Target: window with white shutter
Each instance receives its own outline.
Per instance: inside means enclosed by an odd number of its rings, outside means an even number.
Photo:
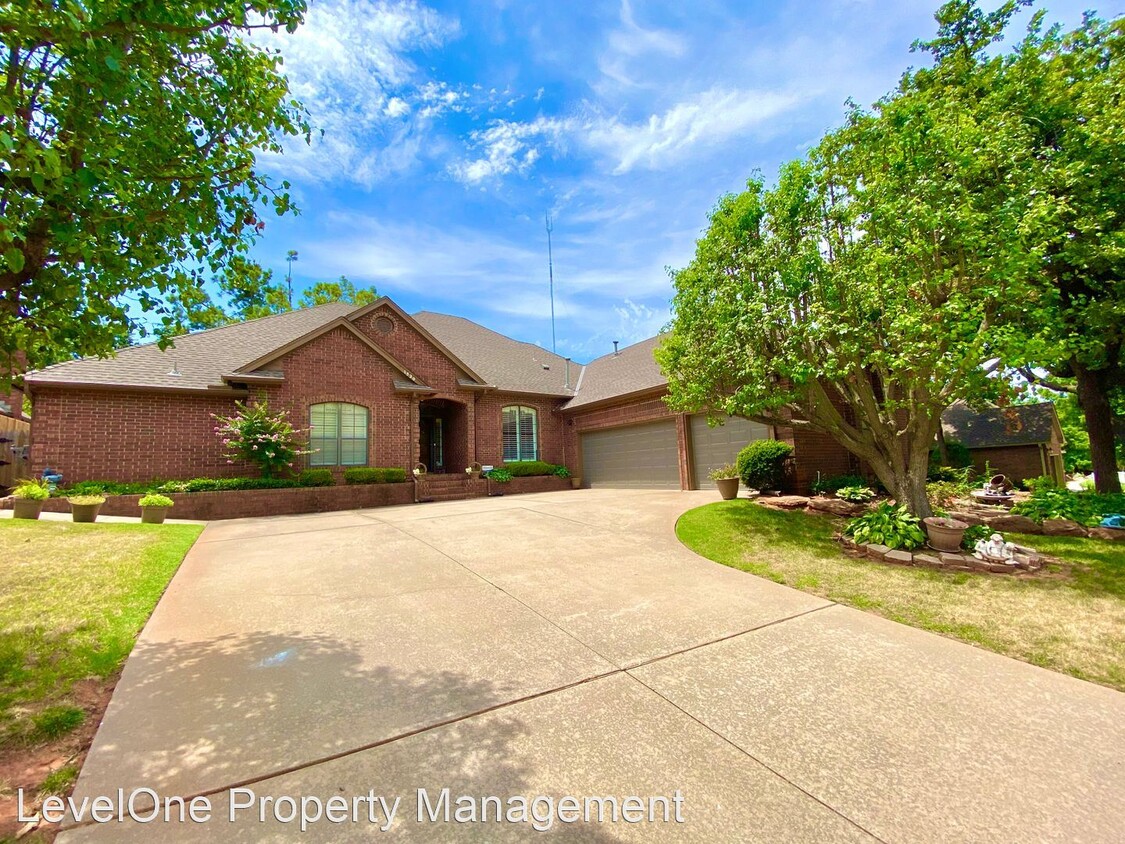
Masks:
[[[538,432],[537,409],[525,406],[509,406],[502,409],[503,462],[533,461],[538,459]]]

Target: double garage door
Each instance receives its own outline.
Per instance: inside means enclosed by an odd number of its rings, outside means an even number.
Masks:
[[[679,452],[675,419],[590,432],[581,435],[583,474],[586,485],[597,487],[656,489],[679,489],[681,485],[679,471]],[[768,429],[763,425],[733,418],[718,428],[709,428],[704,414],[689,418],[689,431],[692,442],[692,471],[697,488],[706,488],[715,485],[707,476],[711,468],[734,462],[737,452],[750,440],[768,438]]]

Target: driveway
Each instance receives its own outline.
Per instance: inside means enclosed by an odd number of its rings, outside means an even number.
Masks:
[[[866,614],[701,559],[678,544],[672,529],[680,512],[715,499],[713,493],[586,490],[325,514],[216,522],[206,529],[158,606],[128,662],[79,781],[74,800],[148,787],[163,797],[205,795],[211,821],[81,824],[59,838],[65,844],[92,841],[452,840],[521,841],[541,835],[569,840],[814,841],[1120,841],[1125,815],[1125,695]],[[567,821],[564,798],[575,797],[583,812],[602,796],[642,798],[642,820]],[[523,823],[515,795],[551,797],[538,802]],[[303,798],[310,822],[286,819]],[[441,789],[449,787],[450,822],[442,822]],[[386,817],[395,797],[402,798],[391,824]],[[496,822],[497,804],[516,817]]]

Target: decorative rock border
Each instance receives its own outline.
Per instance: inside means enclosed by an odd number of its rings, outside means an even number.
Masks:
[[[1045,564],[1038,551],[1018,545],[1012,563],[995,562],[978,559],[973,554],[941,552],[931,549],[920,549],[913,552],[889,548],[880,544],[859,544],[847,537],[839,536],[838,540],[845,549],[855,555],[890,564],[928,568],[937,570],[1003,574],[1031,573],[1040,571]]]

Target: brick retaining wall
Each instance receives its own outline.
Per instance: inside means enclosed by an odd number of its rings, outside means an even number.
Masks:
[[[300,487],[296,488],[180,493],[168,495],[176,504],[169,512],[169,518],[196,520],[218,520],[261,516],[324,512],[409,504],[415,501],[415,483],[407,482],[393,484],[345,485],[330,487]],[[501,488],[506,495],[570,489],[570,480],[552,476],[516,478]],[[113,516],[140,516],[139,495],[108,495],[99,514]],[[44,512],[70,512],[70,504],[63,498],[52,498],[45,502]],[[480,483],[478,491],[466,497],[483,497],[486,485]],[[11,509],[11,498],[0,500],[0,508]]]

